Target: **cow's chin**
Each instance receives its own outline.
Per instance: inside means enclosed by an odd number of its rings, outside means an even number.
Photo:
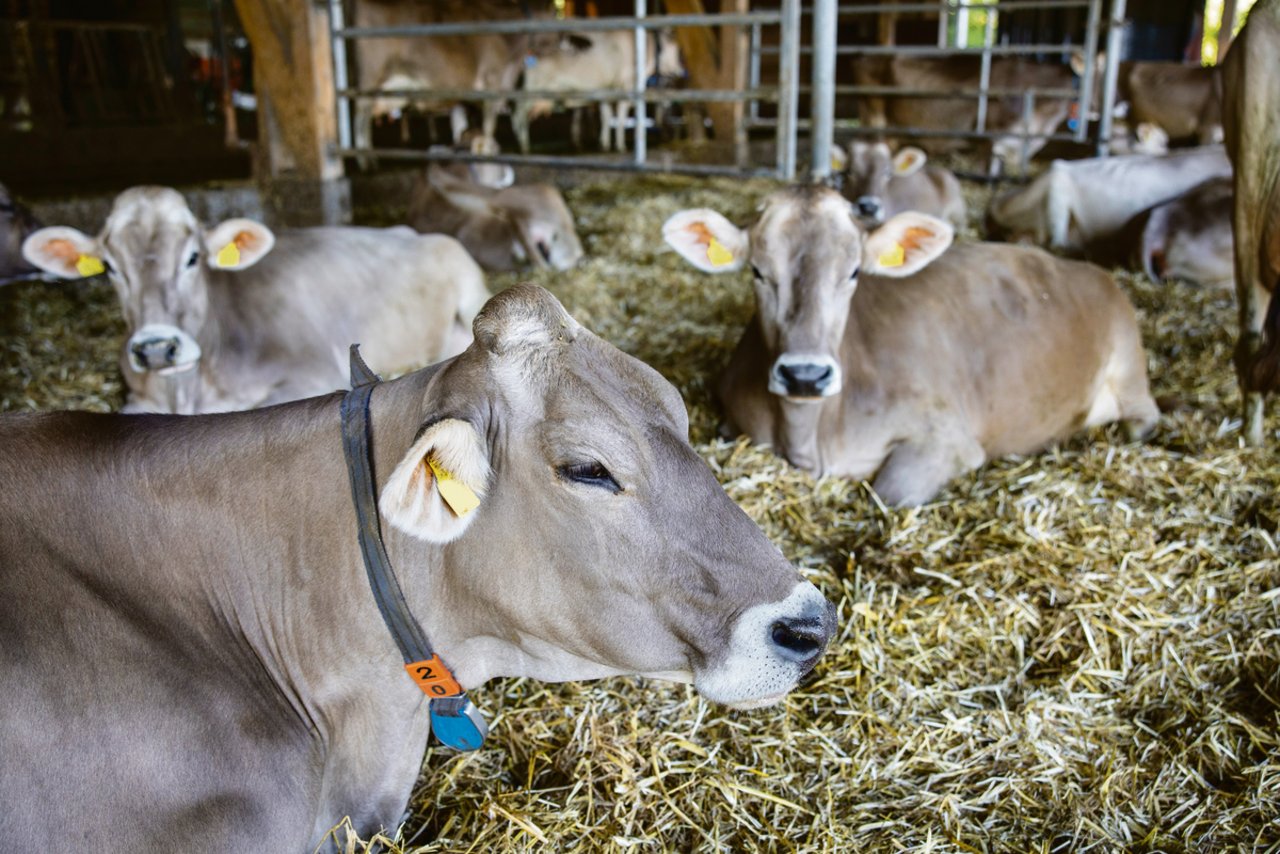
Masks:
[[[183,374],[193,370],[197,367],[199,361],[188,362],[168,367],[156,369],[149,372],[162,377],[168,377]]]

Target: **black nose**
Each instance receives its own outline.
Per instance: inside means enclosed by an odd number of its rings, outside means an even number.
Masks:
[[[179,339],[172,337],[156,337],[134,342],[130,348],[132,354],[137,364],[144,370],[165,368],[173,366],[177,358],[179,347]]]
[[[778,364],[777,372],[789,396],[812,397],[821,396],[822,392],[830,385],[834,377],[834,371],[831,365],[808,363]]]
[[[877,217],[881,210],[882,205],[878,198],[870,196],[862,196],[857,201],[857,209],[860,216],[871,218]]]
[[[545,262],[550,263],[551,257],[550,249],[546,242],[542,241],[537,241],[536,247]]]
[[[770,637],[777,653],[782,657],[801,665],[806,672],[814,666],[824,651],[834,632],[835,624],[832,609],[828,608],[821,615],[781,619],[772,624]]]
[[[1166,267],[1166,261],[1165,252],[1160,249],[1153,250],[1149,258],[1150,268],[1154,276],[1157,281],[1163,281]]]

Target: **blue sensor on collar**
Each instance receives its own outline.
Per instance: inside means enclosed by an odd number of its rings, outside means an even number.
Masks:
[[[462,751],[472,751],[481,748],[488,733],[487,725],[479,711],[466,696],[433,699],[430,705],[431,729],[436,738],[444,745]]]

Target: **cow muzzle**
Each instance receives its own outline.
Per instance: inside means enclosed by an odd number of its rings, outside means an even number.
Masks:
[[[813,584],[801,580],[787,598],[779,602],[757,605],[743,612],[733,629],[727,656],[719,665],[695,676],[696,689],[708,699],[741,709],[762,707],[778,702],[816,665],[836,632],[835,610]]]
[[[858,198],[855,205],[858,216],[864,224],[874,226],[882,224],[885,219],[883,201],[877,196],[864,195]]]
[[[194,368],[201,356],[201,348],[189,334],[175,327],[165,324],[147,324],[133,334],[126,344],[129,366],[138,373],[152,372],[162,375],[180,373]]]
[[[768,388],[771,393],[794,400],[818,400],[838,394],[842,386],[842,374],[839,366],[831,357],[813,355],[784,353],[775,362],[770,371]]]

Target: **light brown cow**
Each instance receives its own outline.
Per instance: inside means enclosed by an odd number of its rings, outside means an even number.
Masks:
[[[890,86],[939,92],[939,97],[859,96],[859,114],[864,125],[872,127],[894,126],[937,131],[975,131],[979,104],[973,97],[957,97],[950,93],[977,90],[980,82],[981,58],[973,55],[954,55],[942,57],[890,56],[859,56],[854,59],[854,76],[858,86]],[[1039,98],[1035,102],[1030,123],[1023,121],[1023,98],[1002,96],[989,98],[985,129],[1003,134],[991,146],[993,172],[1002,163],[1011,164],[1023,149],[1020,134],[1052,134],[1068,116],[1071,102],[1058,98]],[[993,57],[990,72],[990,89],[1023,91],[1028,88],[1071,90],[1074,77],[1068,65],[1057,63],[1036,63],[1020,57]],[[922,138],[917,143],[934,154],[966,146],[963,140]],[[1044,139],[1027,139],[1027,155],[1033,155],[1046,145]]]
[[[1214,88],[1215,68],[1171,62],[1143,61],[1120,62],[1117,76],[1116,109],[1133,127],[1146,122],[1164,130],[1172,142],[1202,146],[1222,142],[1221,104]],[[1099,75],[1105,64],[1105,54],[1098,54]],[[1095,90],[1100,96],[1101,86]]]
[[[550,184],[532,184],[512,186],[497,190],[475,183],[464,168],[431,164],[414,184],[407,216],[410,225],[419,232],[447,234],[456,237],[485,270],[504,272],[529,266],[567,270],[581,259],[583,252],[571,214],[559,190]]]
[[[374,369],[391,371],[421,366],[460,352],[470,341],[470,322],[488,296],[481,270],[457,241],[444,235],[415,235],[410,229],[318,228],[273,233],[262,224],[234,218],[204,229],[177,191],[161,187],[137,187],[121,193],[97,238],[67,227],[46,227],[27,238],[23,252],[33,264],[57,276],[71,279],[106,273],[118,293],[129,336],[122,349],[121,366],[128,390],[127,410],[185,414],[251,408],[326,392],[348,384],[347,346],[363,342]]]
[[[833,148],[836,160],[843,158],[847,161],[842,170],[841,192],[852,204],[865,225],[876,226],[901,212],[914,211],[929,214],[948,222],[960,230],[967,222],[967,210],[959,181],[950,170],[927,162],[927,155],[921,149],[909,146],[893,153],[887,144],[852,141],[847,153],[837,147]]]
[[[927,501],[952,478],[1000,455],[1031,452],[1082,428],[1124,419],[1140,434],[1154,426],[1159,414],[1148,390],[1145,357],[1132,306],[1107,273],[1086,263],[1058,259],[1038,249],[991,244],[950,245],[951,226],[924,214],[902,213],[867,235],[837,192],[822,187],[794,187],[771,195],[750,231],[739,229],[711,210],[676,213],[664,226],[664,237],[690,262],[707,272],[731,272],[749,263],[755,277],[757,308],[719,385],[729,424],[813,474],[869,479],[886,502],[909,505]]]
[[[216,416],[143,418],[75,413],[0,415],[0,721],[0,824],[9,850],[45,849],[52,834],[84,850],[225,852],[334,850],[323,838],[345,816],[364,838],[400,824],[431,732],[427,698],[406,674],[401,654],[379,615],[361,557],[340,425],[340,394],[260,410]],[[686,410],[677,391],[652,369],[581,328],[546,291],[523,284],[494,297],[475,320],[475,343],[456,359],[382,385],[373,392],[369,426],[382,536],[410,612],[464,690],[503,676],[562,682],[628,674],[692,683],[704,698],[740,709],[778,703],[817,662],[834,631],[833,609],[731,500],[688,441]],[[452,488],[473,492],[477,506],[460,516],[442,499],[443,465]]]
[[[1235,354],[1236,367],[1245,398],[1244,434],[1250,444],[1261,444],[1263,436],[1264,394],[1280,391],[1280,300],[1275,296],[1280,280],[1280,76],[1277,72],[1277,59],[1280,55],[1280,0],[1259,0],[1227,54],[1223,70],[1223,115],[1226,144],[1235,168],[1233,229],[1235,237],[1235,267],[1241,331]]]
[[[541,41],[524,34],[479,34],[451,36],[368,38],[355,39],[358,80],[361,89],[398,90],[445,89],[513,91],[528,56],[535,55]],[[478,0],[359,0],[355,5],[354,24],[360,28],[463,21],[512,19],[526,15],[520,4]],[[376,117],[398,113],[411,103],[420,106],[430,102],[389,95],[358,100],[354,120],[356,147],[369,148],[372,141],[372,123]],[[501,101],[482,101],[482,136],[494,141],[498,115],[504,107]],[[453,142],[458,143],[467,127],[466,111],[457,101],[447,100],[438,103],[451,107]]]

